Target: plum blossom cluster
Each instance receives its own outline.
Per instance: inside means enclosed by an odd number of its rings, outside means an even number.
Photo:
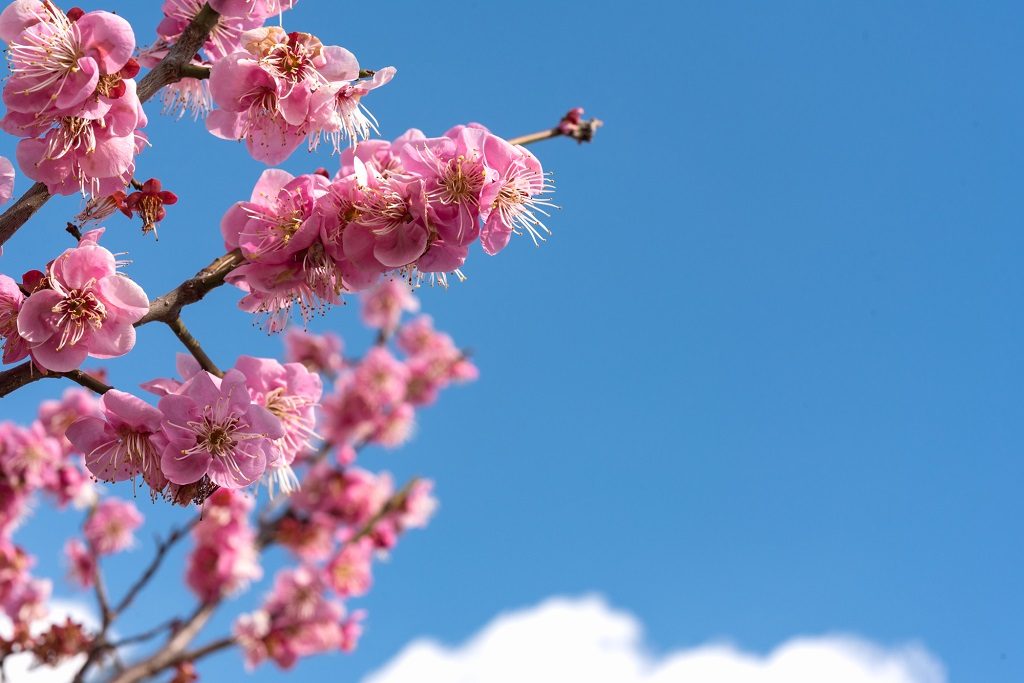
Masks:
[[[149,300],[142,288],[118,270],[121,264],[109,250],[98,244],[104,229],[97,229],[84,234],[76,247],[66,250],[47,265],[44,271],[30,271],[18,282],[0,273],[0,339],[3,345],[2,362],[12,363],[29,356],[42,371],[67,372],[79,368],[87,357],[106,359],[122,356],[132,349],[136,339],[134,325],[149,311]]]
[[[193,57],[191,64],[196,67],[208,68],[216,61],[243,50],[243,33],[262,27],[268,18],[280,15],[297,4],[298,0],[214,0],[210,5],[219,15],[203,44],[200,54]],[[164,58],[203,9],[206,0],[164,0],[162,7],[164,17],[157,27],[157,41],[140,52],[140,63],[151,68]],[[163,95],[166,112],[181,115],[190,110],[196,118],[207,115],[214,105],[207,80],[193,77],[186,77],[164,88]]]
[[[8,422],[0,422],[0,617],[6,618],[12,626],[10,633],[0,638],[0,658],[16,652],[34,652],[38,661],[54,664],[81,651],[81,647],[88,639],[81,626],[70,621],[41,630],[32,628],[34,621],[45,617],[52,588],[52,581],[33,576],[31,571],[36,560],[14,541],[14,533],[29,515],[32,501],[39,495],[45,495],[57,508],[93,506],[97,494],[80,458],[64,435],[67,426],[81,417],[97,413],[96,401],[87,391],[75,388],[67,391],[61,399],[42,402],[35,421],[27,427]],[[93,536],[107,548],[113,548],[105,542],[112,539]],[[93,571],[87,568],[88,580],[92,581]]]
[[[210,496],[203,508],[203,515],[193,530],[192,535],[195,545],[188,557],[186,572],[186,584],[200,600],[207,603],[237,592],[262,576],[256,533],[249,521],[249,516],[254,506],[254,498],[238,490],[219,489]]]
[[[400,492],[394,493],[390,476],[319,462],[310,469],[301,493],[296,494],[292,508],[275,523],[269,542],[279,542],[291,551],[298,565],[280,571],[264,604],[255,612],[240,616],[233,630],[250,668],[269,660],[282,668],[291,668],[299,658],[336,650],[352,652],[361,634],[365,610],[348,610],[344,601],[365,595],[372,586],[372,561],[393,549],[404,530],[425,526],[436,506],[430,482],[416,480]]]
[[[378,342],[358,361],[343,358],[341,338],[292,330],[287,336],[289,362],[243,355],[222,377],[203,369],[195,359],[185,354],[178,355],[178,378],[156,378],[142,386],[157,398],[155,405],[127,392],[111,388],[98,400],[97,410],[67,426],[67,438],[84,457],[85,466],[96,479],[107,482],[142,481],[153,493],[181,503],[203,500],[216,489],[240,490],[263,481],[273,491],[294,492],[299,484],[295,468],[308,462],[319,450],[335,452],[338,462],[350,465],[358,448],[371,444],[392,448],[405,444],[412,432],[416,409],[435,401],[439,391],[452,383],[476,379],[476,368],[448,335],[435,331],[426,315],[400,325],[401,313],[419,309],[408,282],[386,279],[365,296],[364,320],[377,331]],[[387,346],[393,338],[406,357],[398,359]],[[333,389],[325,398],[324,380],[333,382]]]
[[[221,225],[227,249],[239,249],[246,260],[227,280],[246,292],[239,307],[264,316],[268,331],[283,329],[296,308],[304,321],[341,301],[342,294],[366,289],[389,274],[416,283],[426,280],[447,285],[450,273],[461,281],[470,246],[478,240],[487,254],[500,253],[514,233],[527,234],[538,244],[548,231],[542,220],[551,204],[548,196],[551,186],[537,158],[525,148],[511,144],[478,125],[455,127],[440,137],[430,138],[412,129],[394,141],[370,140],[342,153],[339,171],[332,177],[325,171],[295,177],[276,168],[263,172],[248,201],[237,202],[223,217]]]
[[[296,4],[296,0],[236,0],[210,3],[219,15],[203,46],[203,56],[195,57],[192,66],[209,70],[209,79],[186,77],[165,89],[166,110],[180,115],[191,110],[196,118],[205,115],[208,131],[223,139],[244,141],[252,157],[268,164],[278,164],[290,156],[304,141],[313,150],[326,137],[338,152],[346,141],[354,143],[376,131],[376,121],[362,103],[363,96],[392,80],[396,69],[388,67],[372,72],[362,70],[355,56],[344,47],[325,45],[314,35],[301,32],[289,32],[279,26],[263,26],[268,18],[281,15]],[[163,58],[205,6],[203,0],[164,0],[163,7],[164,19],[157,28],[158,42],[143,51],[142,63],[151,67]]]
[[[419,409],[434,403],[446,388],[478,377],[468,354],[418,310],[417,287],[464,279],[463,266],[475,241],[490,256],[504,250],[514,233],[544,241],[552,185],[535,155],[477,124],[460,125],[435,138],[413,128],[393,141],[368,139],[378,128],[364,97],[393,79],[395,68],[363,69],[351,51],[282,27],[283,17],[299,0],[164,0],[155,44],[136,52],[135,32],[125,19],[106,11],[61,10],[52,0],[14,0],[0,12],[0,38],[6,42],[10,73],[1,92],[6,109],[0,128],[18,138],[16,160],[25,176],[42,183],[0,219],[4,241],[52,194],[82,194],[87,200],[69,230],[79,241],[41,268],[15,277],[0,274],[0,347],[4,364],[27,361],[0,374],[0,395],[42,377],[67,377],[99,394],[74,389],[41,405],[31,425],[0,422],[0,620],[12,624],[0,639],[0,679],[7,656],[33,657],[36,665],[53,666],[85,654],[75,680],[101,679],[119,683],[169,678],[174,683],[197,681],[194,662],[225,647],[238,646],[249,668],[269,662],[286,669],[312,654],[355,650],[366,614],[357,602],[373,588],[375,562],[393,552],[406,531],[425,526],[437,506],[431,481],[415,479],[397,487],[389,473],[369,471],[360,457],[365,448],[393,449],[410,442]],[[192,111],[215,137],[243,142],[252,158],[276,166],[301,147],[327,147],[340,156],[338,169],[295,176],[278,169],[265,170],[248,199],[231,205],[219,226],[228,253],[154,303],[123,271],[127,263],[101,244],[103,220],[117,212],[141,221],[143,233],[154,232],[178,197],[155,178],[135,179],[136,157],[147,143],[142,102],[161,90],[170,113]],[[268,331],[287,331],[285,361],[241,354],[223,371],[188,332],[177,313],[226,281],[243,291],[240,308],[261,317]],[[89,629],[71,619],[44,626],[52,585],[14,535],[42,499],[55,508],[81,510],[80,530],[62,546],[70,584],[95,593],[102,625]],[[177,358],[176,376],[150,379],[137,392],[108,387],[104,370],[79,371],[87,359],[113,359],[133,350],[138,324],[164,321],[190,352]],[[133,605],[177,543],[191,541],[180,574],[198,604],[184,614],[116,643],[111,625]],[[103,570],[133,548],[144,519],[137,500],[148,494],[186,508],[190,519],[161,539],[134,583],[107,585]],[[289,327],[294,312],[305,322],[357,291],[363,296],[362,319],[376,339],[361,355],[351,355],[339,335]],[[230,635],[188,649],[226,599],[254,586],[268,591],[258,607],[234,620]],[[521,143],[558,135],[589,141],[597,124],[575,108],[552,130],[518,139]],[[0,156],[0,203],[12,196],[15,167]],[[134,665],[123,665],[117,653],[128,645],[154,648]],[[270,573],[262,555],[271,546],[281,547],[286,566]],[[137,86],[140,67],[155,67]]]
[[[17,162],[27,177],[45,184],[51,194],[85,194],[101,196],[123,188],[131,181],[136,157],[148,140],[140,130],[148,123],[138,97],[134,77],[139,73],[139,64],[133,57],[136,43],[133,29],[125,19],[105,11],[84,12],[76,8],[65,13],[50,0],[16,0],[0,13],[0,38],[7,42],[11,73],[3,88],[3,100],[8,110],[0,122],[1,129],[23,139],[17,144]]]
[[[420,305],[407,281],[386,280],[364,294],[362,318],[376,334],[376,342],[360,359],[346,358],[341,337],[292,329],[286,337],[288,363],[244,356],[221,377],[203,370],[191,356],[179,356],[177,378],[158,378],[144,384],[156,403],[113,388],[96,398],[81,389],[70,389],[61,400],[44,403],[31,427],[0,423],[0,609],[18,627],[11,639],[0,641],[0,657],[30,651],[40,662],[54,664],[93,645],[96,634],[71,621],[33,632],[32,622],[46,614],[51,582],[31,576],[32,558],[13,542],[13,531],[27,514],[32,496],[47,493],[62,507],[74,503],[86,509],[81,536],[69,539],[63,549],[72,585],[99,590],[104,559],[131,549],[144,518],[134,502],[105,496],[95,482],[135,481],[179,503],[200,502],[202,510],[190,526],[193,545],[185,560],[184,580],[201,605],[215,605],[263,578],[262,551],[273,544],[286,548],[292,561],[277,573],[261,607],[236,619],[232,635],[250,668],[268,661],[287,669],[301,658],[331,651],[350,652],[357,646],[366,612],[348,605],[372,589],[374,561],[393,551],[404,532],[425,526],[436,507],[431,481],[414,479],[398,491],[388,473],[375,473],[354,465],[360,450],[371,446],[396,447],[410,438],[416,408],[432,403],[445,386],[475,378],[477,370],[447,334],[436,331],[427,315],[403,322],[403,314],[417,312]],[[289,497],[276,497],[257,525],[253,519],[260,482],[289,491]],[[177,671],[190,671],[191,662],[177,662]],[[332,387],[324,399],[324,384]]]

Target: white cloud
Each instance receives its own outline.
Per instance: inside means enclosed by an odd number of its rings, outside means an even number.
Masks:
[[[599,596],[577,599],[553,598],[535,607],[501,615],[460,646],[450,648],[425,638],[411,642],[390,662],[367,678],[362,683],[421,683],[425,681],[449,683],[566,683],[572,681],[599,683],[946,683],[943,665],[922,646],[911,644],[889,649],[849,635],[791,638],[766,655],[744,652],[729,644],[709,644],[656,656],[647,651],[642,640],[642,626],[635,616],[611,609]]]
[[[20,654],[6,658],[4,667],[9,681],[20,683],[66,683],[71,680],[84,661],[85,655],[75,657],[63,663],[59,667],[34,666],[34,658],[28,654]],[[50,612],[46,620],[33,625],[33,631],[43,631],[47,625],[58,622],[63,622],[68,616],[91,629],[98,628],[98,621],[91,610],[80,603],[71,601],[53,600],[49,603]],[[10,622],[5,617],[0,617],[0,635],[9,636]]]

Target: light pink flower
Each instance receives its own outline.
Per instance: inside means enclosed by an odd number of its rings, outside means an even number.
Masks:
[[[100,98],[108,106],[102,114],[85,116],[83,112],[70,112],[41,117],[13,111],[9,112],[0,123],[5,131],[24,138],[17,146],[17,160],[24,174],[33,180],[44,183],[50,193],[67,195],[79,192],[97,197],[108,195],[122,189],[132,180],[135,168],[135,157],[147,142],[140,129],[146,126],[147,118],[137,97],[135,80],[123,80],[124,93],[115,99],[107,100]]]
[[[8,40],[12,73],[3,90],[3,99],[9,110],[37,115],[53,110],[68,112],[81,108],[94,93],[109,94],[120,82],[119,72],[129,64],[135,49],[135,40],[131,25],[124,19],[108,12],[88,12],[73,20],[47,1],[36,14],[40,20],[24,28],[22,32]]]
[[[328,517],[319,513],[315,513],[306,518],[301,519],[293,516],[285,516],[277,525],[275,536],[275,541],[287,548],[299,558],[306,562],[311,562],[326,559],[330,554],[334,544],[334,522]]]
[[[484,163],[483,152],[488,133],[480,128],[464,127],[450,137],[413,140],[402,146],[400,151],[403,165],[407,172],[423,177],[436,214],[437,241],[442,242],[447,250],[456,252],[451,258],[451,266],[431,270],[456,270],[465,258],[466,247],[478,237],[482,195],[487,187],[497,181],[498,172]],[[440,263],[440,253],[431,257]]]
[[[372,236],[372,254],[377,261],[388,268],[400,268],[416,261],[427,249],[432,227],[427,197],[423,180],[417,177],[392,175],[385,178],[378,176],[363,194],[356,207],[359,212],[356,222],[345,230],[344,243],[346,251],[360,249],[355,241]]]
[[[328,46],[324,48],[328,58],[327,62],[321,71],[329,83],[333,98],[330,102],[330,122],[326,128],[326,132],[332,141],[335,152],[339,152],[345,139],[354,147],[358,141],[368,139],[372,132],[378,132],[377,121],[362,102],[362,98],[370,92],[390,82],[396,73],[396,68],[389,66],[376,71],[368,78],[360,78],[361,70],[356,57],[347,49],[337,46]]]
[[[244,653],[247,666],[251,669],[270,658],[281,668],[292,668],[299,658],[339,649],[344,641],[341,624],[345,611],[340,604],[324,598],[326,587],[319,573],[305,566],[279,572],[266,602],[260,610],[240,617],[235,624],[234,633]]]
[[[298,363],[281,364],[275,360],[241,356],[234,367],[245,376],[247,386],[254,402],[262,406],[280,421],[284,435],[274,442],[274,452],[268,464],[271,492],[276,482],[286,494],[298,488],[298,481],[290,467],[297,457],[309,449],[310,439],[316,436],[314,429],[316,422],[315,409],[319,404],[322,393],[322,383],[319,376]]]
[[[297,327],[293,327],[288,329],[285,335],[286,356],[289,361],[301,363],[311,371],[331,376],[335,375],[346,366],[342,355],[343,343],[340,337],[330,332],[319,335],[309,333]]]
[[[133,479],[140,474],[154,492],[162,491],[167,482],[160,470],[160,454],[151,439],[152,435],[160,431],[162,418],[161,412],[141,399],[125,392],[113,389],[104,394],[100,400],[102,416],[86,416],[79,419],[67,429],[67,437],[84,456],[86,466],[98,480],[115,482]]]
[[[69,576],[74,583],[82,588],[89,588],[94,585],[96,572],[96,559],[83,542],[77,538],[70,538],[64,546],[64,552],[69,564]]]
[[[42,425],[37,422],[27,428],[6,423],[4,429],[0,430],[0,466],[4,475],[4,479],[30,491],[46,488],[51,489],[56,488],[58,483],[57,472],[64,459],[64,454],[60,442],[48,435]]]
[[[10,199],[14,192],[15,171],[13,165],[10,160],[0,155],[0,204],[5,203]]]
[[[341,638],[340,648],[343,652],[350,653],[355,650],[362,635],[363,631],[362,623],[365,619],[367,614],[365,610],[355,610],[352,614],[341,623]]]
[[[376,346],[366,353],[353,375],[355,387],[375,405],[389,405],[397,403],[403,399],[409,370],[403,363],[394,357],[386,347]]]
[[[266,409],[253,402],[245,383],[245,376],[237,370],[229,370],[221,380],[205,372],[198,373],[182,385],[178,392],[161,397],[158,407],[163,414],[163,432],[169,442],[161,456],[161,469],[169,481],[178,484],[190,484],[207,475],[214,483],[225,488],[243,488],[256,482],[262,476],[273,453],[273,441],[285,435],[281,422]]]
[[[310,513],[319,512],[351,527],[360,527],[376,515],[393,493],[393,481],[388,473],[375,474],[358,468],[351,468],[343,471],[321,464],[309,470],[302,489],[293,496],[292,500],[297,509]]]
[[[268,264],[286,263],[292,256],[308,248],[319,237],[319,219],[313,215],[316,201],[327,193],[328,181],[322,176],[314,174],[295,177],[283,170],[271,169],[263,172],[255,186],[249,202],[238,202],[227,211],[220,224],[227,249],[240,248],[246,260]]]
[[[487,185],[481,197],[481,217],[484,221],[480,239],[485,252],[492,255],[497,253],[505,247],[513,233],[527,233],[537,244],[545,239],[544,234],[551,234],[539,215],[548,216],[546,209],[555,207],[545,196],[552,188],[538,159],[522,146],[515,146],[494,135],[487,135],[483,148],[484,163],[497,173],[497,181]]]
[[[412,436],[415,426],[415,407],[409,403],[402,403],[393,407],[379,418],[377,427],[372,436],[372,441],[387,448],[396,448],[406,443]]]
[[[372,585],[372,574],[373,544],[370,538],[363,538],[357,541],[345,544],[341,551],[328,563],[325,569],[327,582],[337,595],[343,598],[362,596],[369,592]]]
[[[319,70],[327,64],[323,46],[313,35],[301,33],[286,33],[281,27],[267,27],[248,31],[241,36],[243,50],[217,60],[212,67],[210,79],[211,94],[219,108],[207,117],[207,127],[214,135],[226,139],[244,140],[252,157],[268,164],[280,164],[307,138],[318,139],[327,122],[327,103],[331,96],[326,80]]]
[[[252,498],[239,491],[228,489],[220,489],[210,496],[204,504],[202,518],[193,531],[196,547],[189,556],[186,572],[186,583],[201,600],[209,601],[234,593],[262,576],[262,570],[259,564],[259,554],[255,546],[256,535],[249,522],[248,518],[253,506]]]
[[[35,290],[24,302],[18,316],[18,332],[29,343],[31,355],[38,365],[51,371],[64,372],[78,368],[87,357],[111,358],[127,354],[135,344],[134,323],[148,312],[149,301],[144,291],[133,281],[117,272],[117,263],[112,253],[95,242],[103,231],[93,231],[85,236],[78,246],[67,250],[53,261],[47,269],[48,288]]]
[[[419,310],[419,301],[413,294],[413,289],[408,282],[396,278],[384,279],[380,284],[363,294],[361,316],[364,323],[371,328],[376,328],[388,335],[396,330],[403,312],[415,312]]]
[[[134,542],[133,532],[143,523],[143,517],[132,503],[117,499],[105,499],[99,503],[84,525],[83,532],[90,547],[98,555],[118,553],[132,546]]]
[[[426,527],[428,522],[435,512],[438,506],[438,502],[432,495],[434,484],[431,480],[417,480],[407,495],[397,515],[397,520],[401,529]]]
[[[0,274],[0,336],[3,342],[3,350],[2,359],[4,363],[13,363],[21,360],[28,355],[29,348],[28,344],[18,333],[17,321],[25,296],[16,282],[8,276]]]
[[[250,16],[257,17],[262,20],[297,6],[298,0],[211,0],[210,4],[213,9],[223,15],[234,16]]]
[[[66,452],[70,452],[72,445],[65,439],[67,430],[77,419],[88,416],[98,416],[100,412],[100,404],[94,393],[79,387],[67,388],[59,400],[49,400],[41,403],[36,417],[46,433],[53,438],[60,440],[64,443]]]

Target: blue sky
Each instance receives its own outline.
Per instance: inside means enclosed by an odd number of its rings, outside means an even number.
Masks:
[[[367,466],[434,477],[443,506],[430,529],[408,537],[377,575],[367,634],[357,655],[309,660],[295,676],[357,680],[418,635],[458,643],[502,610],[533,604],[550,595],[598,592],[643,621],[651,647],[665,651],[723,637],[760,653],[795,635],[851,631],[883,644],[918,639],[946,664],[952,680],[1024,680],[1021,495],[1022,275],[1021,191],[1023,90],[1016,56],[1024,15],[1020,3],[604,3],[552,7],[552,3],[344,3],[304,0],[285,25],[353,49],[365,67],[397,66],[397,79],[367,100],[389,138],[413,125],[435,135],[454,123],[476,120],[507,136],[544,128],[576,104],[607,122],[591,147],[554,139],[534,149],[558,184],[553,238],[539,250],[521,238],[498,257],[471,256],[466,284],[422,293],[424,309],[474,353],[483,377],[423,414],[414,444],[397,453],[367,453]],[[140,177],[158,176],[181,196],[154,243],[115,219],[105,241],[135,259],[129,272],[155,296],[223,252],[217,226],[224,209],[247,194],[261,169],[240,146],[213,139],[189,120],[171,121],[151,107],[151,148],[140,157]],[[281,343],[253,328],[226,287],[184,316],[213,357],[228,364],[237,352],[274,355]],[[65,248],[64,220],[79,209],[77,198],[54,201],[4,248],[3,270],[14,275]],[[113,383],[123,388],[171,371],[174,340],[166,330],[146,327],[135,354],[109,364]],[[41,554],[41,569],[61,572],[54,543],[71,521],[42,512],[27,543]],[[159,17],[155,4],[111,0],[82,7],[117,9],[132,20],[143,43]],[[40,383],[3,401],[4,416],[27,420],[39,399],[59,393],[58,383]],[[336,329],[356,348],[367,339],[351,306],[316,322],[315,330]],[[169,573],[135,618],[185,603]],[[284,165],[295,173],[334,163],[323,153],[297,154]],[[122,581],[147,556],[146,545],[111,565]],[[231,653],[209,661],[210,674],[232,674],[240,660]],[[142,507],[153,519],[183,519],[182,511]],[[250,680],[277,681],[277,671],[264,667]]]

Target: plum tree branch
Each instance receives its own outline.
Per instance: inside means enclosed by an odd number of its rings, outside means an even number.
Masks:
[[[155,95],[161,88],[178,81],[187,74],[187,67],[219,20],[219,14],[206,4],[189,25],[165,57],[138,83],[138,97],[143,104]],[[35,183],[9,208],[0,217],[0,246],[5,243],[52,197],[43,183]]]
[[[604,123],[599,119],[594,118],[584,121],[580,121],[578,125],[567,130],[558,127],[512,138],[507,141],[515,145],[526,145],[561,136],[571,137],[579,142],[591,142],[597,130]]]
[[[204,350],[198,341],[190,332],[179,317],[177,317],[167,322],[168,326],[197,361],[204,370],[218,377],[223,377],[223,373]]]

